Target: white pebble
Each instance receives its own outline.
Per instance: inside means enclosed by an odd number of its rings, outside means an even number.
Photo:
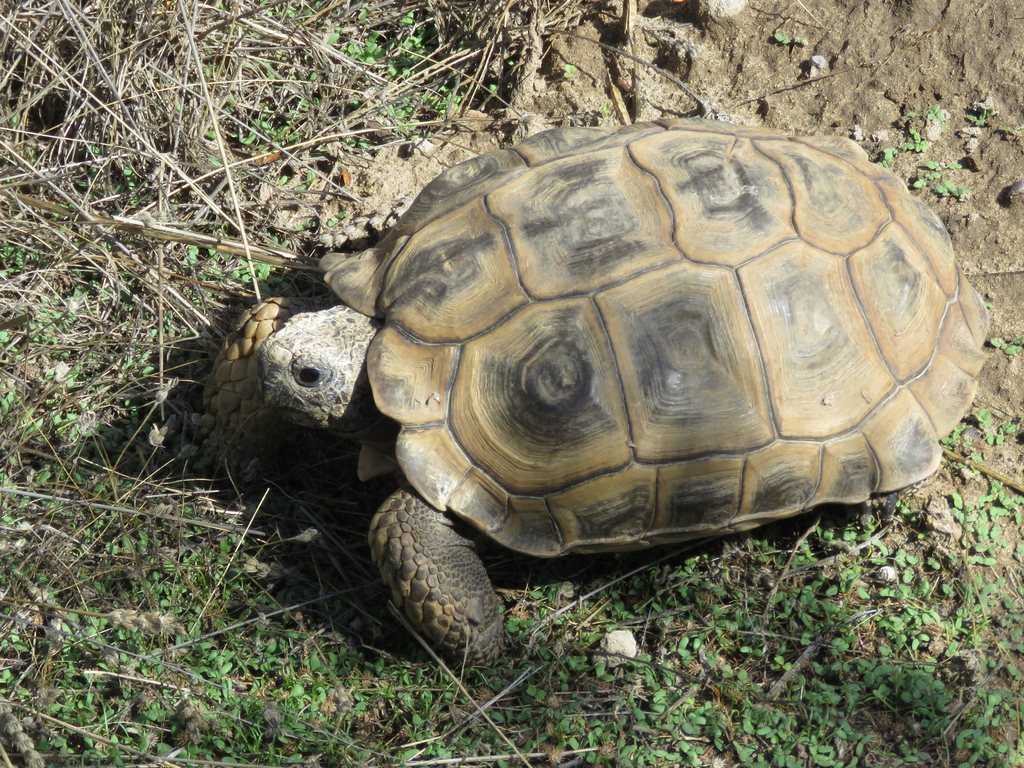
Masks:
[[[700,0],[696,3],[697,7],[697,12],[699,16],[715,21],[730,18],[737,15],[744,10],[747,4],[747,0]]]
[[[638,646],[632,633],[628,630],[619,630],[608,633],[601,641],[601,650],[610,655],[603,657],[608,668],[620,666],[625,663],[624,658],[635,658],[638,654]]]

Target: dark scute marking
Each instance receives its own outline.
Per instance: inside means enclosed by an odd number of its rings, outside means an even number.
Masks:
[[[757,187],[754,178],[742,162],[735,158],[724,164],[718,153],[710,152],[684,157],[680,164],[685,171],[685,180],[675,185],[680,194],[691,194],[702,203],[705,213],[709,218],[740,222],[747,228],[755,231],[761,229],[768,231],[775,226],[776,219],[761,203],[754,191]]]
[[[688,528],[706,528],[713,530],[726,527],[737,512],[739,487],[737,478],[733,473],[723,475],[699,476],[692,477],[672,488],[669,504],[669,518],[678,526]]]
[[[623,426],[624,407],[613,371],[613,360],[595,307],[585,298],[530,304],[494,328],[466,342],[451,397],[450,428],[456,440],[477,465],[512,494],[546,495],[623,465],[631,456]]]
[[[842,460],[842,471],[829,490],[830,498],[841,500],[862,498],[873,490],[877,483],[877,475],[875,463],[869,453],[865,452],[856,454],[844,454]]]
[[[875,290],[879,292],[880,303],[902,317],[907,318],[913,315],[922,302],[924,286],[921,275],[909,262],[903,249],[895,242],[888,240],[884,246],[884,252],[878,256],[873,270],[877,279]]]
[[[816,477],[808,476],[805,466],[784,464],[773,468],[757,477],[757,484],[748,514],[755,514],[798,509],[806,505],[815,490]]]
[[[389,274],[385,298],[388,306],[411,291],[414,296],[420,295],[436,304],[442,303],[451,291],[477,278],[480,271],[479,259],[498,249],[494,231],[483,231],[471,235],[463,232],[453,232],[448,238],[436,243],[428,250],[419,250],[414,257],[402,260]],[[418,245],[415,237],[412,246]]]
[[[633,340],[638,364],[649,375],[639,378],[646,399],[658,411],[664,410],[667,418],[698,418],[705,411],[704,402],[709,392],[726,390],[731,400],[736,386],[727,367],[720,358],[710,324],[711,304],[699,296],[687,296],[686,307],[680,302],[668,302],[645,317],[652,322],[638,328]]]
[[[908,478],[916,478],[920,475],[922,467],[929,466],[937,450],[936,437],[932,428],[916,415],[905,417],[889,441],[889,453],[888,460],[893,476],[907,478],[907,482],[914,482]]]
[[[524,407],[537,409],[540,413],[576,410],[588,400],[591,390],[593,378],[593,367],[584,349],[573,338],[559,338],[546,341],[533,350],[524,361],[522,375],[523,387],[527,401],[523,403]]]
[[[608,159],[600,158],[591,160],[583,159],[559,169],[557,190],[547,199],[543,209],[534,211],[526,218],[521,217],[517,223],[525,239],[534,244],[537,252],[543,252],[546,247],[556,255],[558,270],[571,278],[591,279],[593,275],[613,270],[619,264],[651,249],[649,238],[642,230],[643,224],[630,208],[618,182],[609,179]]]
[[[648,511],[653,507],[654,501],[650,487],[646,485],[638,485],[630,488],[625,492],[602,500],[591,505],[584,511],[577,515],[580,537],[585,540],[622,538],[639,536],[645,528]]]

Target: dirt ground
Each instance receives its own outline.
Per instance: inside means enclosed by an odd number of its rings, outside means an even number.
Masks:
[[[696,0],[639,2],[635,14],[616,0],[593,4],[574,33],[551,32],[536,73],[524,61],[518,86],[503,119],[479,114],[459,130],[411,153],[385,149],[368,168],[354,169],[355,187],[365,195],[364,213],[393,209],[447,166],[545,128],[566,125],[616,125],[622,123],[610,85],[614,84],[630,117],[641,120],[702,114],[748,125],[763,125],[792,133],[843,136],[857,140],[874,160],[883,160],[886,151],[914,142],[912,130],[930,143],[923,152],[897,151],[891,169],[909,184],[927,182],[917,194],[938,213],[946,225],[965,271],[990,304],[990,337],[1013,339],[1024,333],[1024,196],[1010,195],[1010,187],[1024,177],[1024,8],[1012,0],[890,0],[750,3],[738,16],[710,23],[698,22]],[[991,411],[997,423],[1018,416],[1024,399],[1024,354],[1009,355],[993,350],[984,370],[975,406]],[[994,446],[976,444],[988,466],[1019,480],[1024,473],[1020,441]],[[940,194],[926,177],[927,163],[963,165],[963,169],[941,170],[942,180],[970,192],[960,198]],[[648,66],[610,50],[629,51]]]

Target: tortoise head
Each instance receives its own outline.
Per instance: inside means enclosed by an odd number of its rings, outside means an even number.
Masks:
[[[324,310],[296,314],[259,346],[259,382],[264,403],[278,409],[289,420],[304,426],[314,426],[353,436],[372,428],[382,417],[374,404],[365,364],[367,348],[380,326],[378,322],[344,305]]]

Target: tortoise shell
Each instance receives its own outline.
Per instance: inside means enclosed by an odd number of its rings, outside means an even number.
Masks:
[[[852,142],[837,138],[794,138],[776,132],[697,120],[667,120],[620,129],[564,128],[537,135],[512,149],[490,153],[453,167],[428,185],[386,240],[357,257],[326,256],[327,281],[348,306],[387,320],[367,353],[368,373],[379,409],[402,425],[395,453],[409,481],[431,505],[450,510],[513,550],[549,557],[574,551],[625,549],[750,528],[825,502],[855,502],[920,481],[938,468],[939,441],[969,409],[982,361],[987,309],[956,263],[941,220]]]

